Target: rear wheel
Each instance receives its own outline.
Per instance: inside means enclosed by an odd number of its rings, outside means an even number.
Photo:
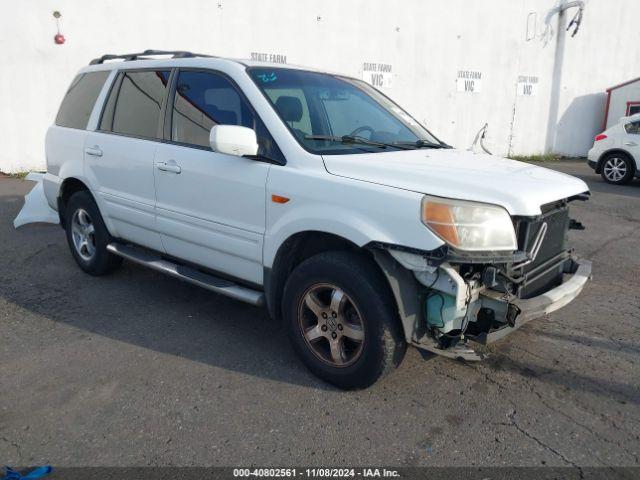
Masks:
[[[307,367],[320,378],[343,389],[365,388],[398,366],[405,355],[406,345],[402,333],[394,300],[381,272],[366,257],[346,252],[326,252],[314,256],[301,263],[292,273],[286,284],[283,300],[283,311],[293,346]]]
[[[65,227],[68,244],[74,259],[81,269],[90,274],[98,276],[108,274],[121,265],[122,258],[111,254],[106,248],[111,239],[94,199],[88,191],[80,191],[73,194],[68,202],[65,217]]]
[[[630,182],[635,173],[635,167],[631,158],[623,153],[612,153],[603,159],[601,170],[601,176],[606,182],[614,184],[624,184]]]

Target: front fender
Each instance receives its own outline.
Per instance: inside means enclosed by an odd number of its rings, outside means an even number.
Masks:
[[[399,189],[331,175],[325,171],[321,174],[306,174],[285,169],[272,169],[270,174],[267,199],[273,194],[291,198],[286,204],[267,202],[267,226],[264,243],[263,260],[265,267],[271,267],[279,247],[291,236],[306,231],[318,231],[339,236],[359,246],[374,242],[394,244],[424,250],[434,250],[444,243],[425,227],[420,220],[421,194]]]
[[[325,214],[321,206],[317,206],[298,211],[292,211],[280,218],[276,224],[265,234],[264,251],[264,265],[271,268],[277,252],[280,247],[286,240],[299,233],[311,231],[316,231],[335,235],[343,238],[359,246],[363,246],[375,239],[389,243],[389,235],[356,213],[340,208],[331,209],[333,212],[349,219],[348,223],[342,220],[337,216],[332,218]]]

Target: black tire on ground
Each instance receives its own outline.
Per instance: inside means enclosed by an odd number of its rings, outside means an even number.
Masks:
[[[306,260],[294,269],[286,283],[283,298],[282,311],[293,347],[309,369],[320,378],[342,389],[356,389],[368,387],[399,365],[404,357],[407,345],[402,330],[394,298],[384,277],[372,260],[363,255],[341,251],[333,251],[318,254]],[[342,292],[344,310],[334,320],[343,321],[345,325],[333,322],[329,325],[334,305],[332,301],[336,292]],[[316,314],[308,306],[310,292],[318,302],[313,307],[322,306],[321,314]],[[334,352],[331,337],[335,333],[339,336],[338,346]],[[316,323],[324,331],[316,334],[310,333]],[[340,358],[339,363],[350,356],[352,361],[338,365],[333,359]],[[362,339],[360,343],[347,337],[356,338],[354,331]],[[318,334],[323,336],[310,341],[306,339]],[[357,323],[361,328],[354,330]]]
[[[626,154],[621,152],[614,152],[616,153],[611,153],[604,157],[601,164],[601,177],[608,183],[620,185],[628,183],[632,180],[635,174],[635,165],[633,159]]]
[[[109,274],[119,267],[122,263],[122,258],[108,252],[106,246],[112,241],[93,197],[88,191],[80,191],[73,194],[67,204],[65,215],[65,229],[68,244],[73,257],[82,270],[89,274],[97,276]],[[91,231],[92,234],[86,233],[87,238],[92,246],[90,252],[86,246],[79,249],[74,241],[74,222],[77,217],[86,224],[85,231],[80,234]]]

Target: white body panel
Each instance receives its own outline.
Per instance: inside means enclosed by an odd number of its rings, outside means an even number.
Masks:
[[[420,221],[420,203],[423,195],[414,192],[331,175],[323,169],[301,171],[292,169],[285,167],[273,166],[269,176],[267,198],[274,194],[288,197],[292,200],[284,204],[267,202],[267,229],[264,248],[264,262],[267,267],[271,266],[278,249],[288,237],[300,232],[311,231],[331,233],[347,239],[361,247],[371,242],[381,242],[428,250],[438,248],[443,242],[429,231]]]
[[[85,173],[90,184],[94,186],[92,190],[100,206],[103,216],[108,223],[111,233],[115,237],[125,239],[156,250],[162,250],[162,244],[155,226],[155,206],[154,159],[159,143],[154,141],[132,138],[125,136],[90,131],[85,142]],[[91,148],[101,152],[101,156],[94,156],[87,153]]]
[[[157,215],[157,229],[161,233],[162,241],[167,254],[256,283],[262,284],[262,241],[265,230],[265,186],[270,165],[245,158],[177,145],[159,144],[156,164],[171,163],[179,165],[180,173],[156,169]]]
[[[369,154],[324,156],[328,172],[333,174],[414,191],[435,196],[494,204],[504,207],[511,215],[540,215],[540,206],[556,200],[585,192],[589,188],[583,181],[565,174],[529,164],[483,154],[475,154],[467,151],[438,149],[440,150],[418,150]]]
[[[52,125],[48,130],[45,141],[45,147],[47,159],[47,170],[48,178],[45,178],[45,191],[48,190],[47,182],[52,182],[52,187],[59,186],[60,181],[55,179],[62,179],[72,177],[76,178],[84,177],[84,164],[83,160],[85,139],[87,135],[87,131],[63,127]],[[57,189],[54,188],[52,192],[47,197],[50,204],[53,208],[57,208],[56,201]]]

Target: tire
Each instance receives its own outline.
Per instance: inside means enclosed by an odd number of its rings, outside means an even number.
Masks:
[[[106,248],[111,239],[95,201],[88,191],[80,191],[73,194],[67,204],[65,215],[65,228],[68,245],[76,262],[83,271],[92,275],[99,276],[111,273],[122,264],[122,258],[108,252]]]
[[[601,175],[605,182],[620,185],[629,183],[635,175],[635,166],[633,160],[626,154],[617,152],[609,154],[602,160],[601,169]]]
[[[339,251],[318,254],[306,260],[294,269],[287,281],[284,291],[282,309],[285,322],[293,347],[309,370],[322,379],[342,389],[355,389],[366,388],[391,371],[401,363],[407,347],[400,325],[397,309],[389,287],[382,274],[371,260],[362,255]]]

